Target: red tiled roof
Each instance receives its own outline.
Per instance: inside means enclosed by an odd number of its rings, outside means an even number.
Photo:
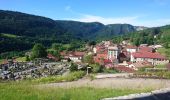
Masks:
[[[139,62],[133,63],[134,66],[138,68],[144,67],[148,66],[146,67],[153,67],[153,66],[150,62],[146,61],[143,61]]]
[[[76,56],[77,57],[86,55],[85,54],[85,52],[82,52],[76,51],[74,52],[66,52],[68,53],[64,52],[60,52],[60,55],[65,56]]]
[[[140,46],[139,49],[139,51],[145,51],[152,52],[153,48],[144,46]]]
[[[131,49],[137,49],[137,47],[135,46],[129,45],[127,46],[126,47],[126,48]]]
[[[162,55],[158,54],[160,53],[155,53],[143,51],[142,52],[140,51],[138,52],[132,53],[132,57],[133,56],[136,58],[145,58],[158,59],[166,59],[166,57]]]
[[[105,65],[107,63],[112,63],[112,61],[108,59],[104,59],[104,61]]]
[[[74,55],[79,56],[84,56],[85,54],[85,52],[80,52],[76,51],[75,53],[74,51]]]
[[[66,52],[60,52],[60,55],[65,56],[66,54]]]
[[[48,53],[47,58],[55,60],[58,60],[58,58],[57,58],[51,54],[49,54]]]

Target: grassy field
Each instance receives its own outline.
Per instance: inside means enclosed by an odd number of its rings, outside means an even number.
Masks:
[[[4,33],[1,33],[3,36],[11,38],[16,38],[17,36],[18,35]]]
[[[170,48],[166,49],[167,48],[160,48],[159,47],[158,52],[167,57],[168,57],[169,60],[170,58]]]
[[[71,88],[67,89],[54,87],[39,87],[28,82],[22,82],[16,83],[13,82],[9,83],[0,83],[0,96],[1,100],[98,100],[102,98],[109,97],[113,97],[118,96],[125,95],[133,93],[147,92],[151,91],[151,89],[147,89],[143,90],[139,89],[120,89],[102,88],[95,88],[87,87]]]
[[[2,64],[4,59],[0,59],[0,64]]]
[[[20,57],[15,59],[17,60],[15,61],[21,62],[25,62],[26,61],[26,57]]]

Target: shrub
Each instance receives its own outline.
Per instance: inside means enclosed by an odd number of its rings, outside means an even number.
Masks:
[[[79,70],[78,69],[78,65],[77,65],[73,63],[71,63],[70,70],[72,72]]]
[[[92,72],[95,73],[102,72],[103,71],[103,67],[101,65],[97,64],[94,64],[90,65],[92,68]]]

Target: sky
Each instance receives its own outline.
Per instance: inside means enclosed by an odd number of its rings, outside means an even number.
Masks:
[[[36,15],[43,16],[51,18],[55,20],[71,20],[85,22],[100,22],[106,25],[109,24],[115,24],[119,23],[124,24],[124,23],[131,24],[137,26],[155,27],[170,24],[170,0],[0,0],[0,9],[3,10],[9,10],[22,12]]]

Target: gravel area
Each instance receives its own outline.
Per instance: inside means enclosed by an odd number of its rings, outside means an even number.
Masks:
[[[157,90],[156,89],[166,88],[170,87],[170,80],[160,79],[151,79],[135,78],[131,79],[125,78],[105,78],[103,79],[97,79],[93,80],[87,79],[81,79],[77,81],[67,82],[57,83],[53,83],[40,85],[40,86],[47,87],[54,87],[52,88],[57,87],[65,88],[78,87],[87,87],[85,86],[89,87],[102,88],[129,88],[131,89],[142,88],[140,89],[149,88]]]

